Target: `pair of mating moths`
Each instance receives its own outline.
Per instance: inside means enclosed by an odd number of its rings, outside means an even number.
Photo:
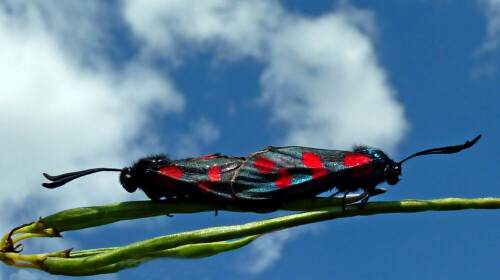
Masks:
[[[142,158],[132,166],[121,169],[109,168],[96,168],[53,176],[44,173],[45,178],[53,182],[41,184],[47,188],[56,188],[79,177],[102,171],[119,171],[121,184],[129,193],[141,188],[149,198],[155,201],[170,201],[174,200],[196,202],[215,202],[224,205],[232,205],[248,211],[261,212],[269,212],[277,210],[282,201],[301,198],[313,198],[326,191],[336,189],[335,195],[343,193],[344,205],[360,201],[364,204],[372,196],[384,193],[385,189],[375,187],[384,181],[391,185],[398,184],[402,163],[413,157],[424,155],[457,153],[474,145],[481,138],[481,134],[474,139],[463,144],[425,150],[414,154],[398,162],[394,161],[379,149],[364,146],[355,147],[353,151],[329,150],[296,146],[282,147],[270,147],[256,152],[247,157],[235,157],[218,154],[178,160],[172,160],[164,155]],[[347,198],[347,194],[362,189],[363,193]]]

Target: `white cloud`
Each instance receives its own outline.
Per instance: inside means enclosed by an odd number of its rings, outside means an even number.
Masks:
[[[89,22],[82,30],[71,26],[71,30],[81,30],[73,38],[59,25],[75,21],[72,14],[57,9],[68,9],[69,3],[59,6],[46,2],[3,1],[0,5],[0,78],[0,127],[0,164],[2,220],[0,224],[0,231],[4,232],[13,227],[30,221],[37,217],[72,207],[108,203],[129,198],[116,182],[117,174],[107,175],[108,180],[98,180],[95,176],[56,191],[41,188],[42,172],[61,173],[99,165],[120,167],[131,160],[130,143],[136,139],[149,120],[148,113],[153,109],[162,113],[182,111],[184,101],[169,79],[161,76],[150,65],[133,58],[126,62],[121,69],[114,69],[102,50],[109,48],[92,39],[101,37],[97,22]],[[97,2],[92,2],[89,9],[82,9],[80,17],[84,18],[83,14],[99,10],[93,7]],[[83,7],[85,2],[78,2],[75,7]],[[135,146],[136,153],[145,147]],[[57,14],[61,18],[50,17]]]
[[[406,127],[402,106],[394,98],[395,92],[388,83],[385,72],[378,64],[370,37],[361,32],[356,25],[352,25],[342,12],[325,15],[316,19],[302,19],[284,27],[282,31],[273,38],[269,65],[262,77],[262,83],[265,99],[272,101],[276,119],[289,129],[285,143],[323,147],[349,148],[355,142],[391,149],[402,137]]]
[[[1,85],[2,98],[0,104],[2,144],[0,151],[1,157],[10,159],[0,171],[7,186],[25,185],[27,179],[29,183],[41,181],[39,175],[41,166],[47,171],[60,170],[61,165],[69,169],[76,168],[82,164],[103,162],[109,164],[116,164],[122,162],[126,143],[136,137],[147,120],[147,112],[153,105],[166,111],[177,110],[182,106],[182,99],[169,83],[150,70],[137,64],[129,64],[124,72],[118,73],[82,68],[43,30],[43,22],[31,19],[22,25],[2,26],[0,32],[3,41],[0,47],[0,75],[5,82]],[[33,194],[33,187],[40,187],[34,184],[32,188],[22,190],[16,189],[7,189],[9,201],[23,199],[28,192]],[[91,193],[84,195],[77,190],[72,191],[77,196],[88,197],[95,202],[98,197],[105,199],[111,195],[112,191],[103,189]],[[60,192],[50,194],[57,196]],[[10,16],[3,14],[4,19]]]
[[[348,148],[354,143],[373,145],[391,150],[401,139],[407,127],[402,106],[395,99],[395,91],[388,82],[385,71],[378,63],[371,36],[376,32],[376,25],[373,21],[373,14],[342,4],[336,11],[314,18],[288,13],[275,1],[232,1],[224,0],[202,1],[170,1],[166,3],[131,0],[125,4],[125,16],[135,34],[147,48],[150,57],[168,49],[170,53],[178,53],[190,46],[200,49],[214,49],[219,57],[229,58],[250,57],[262,62],[265,66],[261,79],[263,101],[272,104],[275,125],[286,127],[285,143],[289,144],[336,148]]]
[[[167,56],[173,54],[183,54],[187,51],[206,49],[207,45],[217,48],[226,56],[239,55],[249,55],[255,57],[261,57],[265,47],[266,37],[272,36],[275,29],[279,27],[283,16],[283,11],[276,1],[208,0],[204,1],[194,0],[172,0],[167,2],[134,0],[130,0],[125,3],[124,15],[135,34],[145,46],[145,56]]]

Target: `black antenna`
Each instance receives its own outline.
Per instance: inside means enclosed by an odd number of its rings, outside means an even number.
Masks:
[[[482,135],[480,135],[471,141],[466,141],[464,144],[460,145],[456,145],[438,148],[431,149],[422,151],[414,154],[406,158],[398,163],[400,165],[404,162],[413,157],[430,154],[445,154],[456,153],[468,148],[472,146],[480,139]]]
[[[53,182],[49,183],[42,183],[42,186],[51,189],[59,187],[73,180],[83,176],[98,172],[105,171],[117,171],[121,173],[122,169],[110,168],[93,168],[95,169],[90,169],[73,172],[63,174],[55,176],[48,175],[47,173],[43,173],[43,176],[49,180]]]

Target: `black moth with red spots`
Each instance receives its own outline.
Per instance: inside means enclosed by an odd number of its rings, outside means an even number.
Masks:
[[[247,157],[235,157],[218,154],[178,160],[171,160],[165,154],[141,159],[131,167],[121,169],[107,168],[98,168],[51,176],[44,173],[44,176],[53,182],[41,184],[48,188],[56,188],[76,178],[100,171],[120,171],[120,183],[129,193],[141,188],[149,198],[155,201],[167,201],[178,200],[194,202],[213,202],[233,205],[249,211],[266,212],[277,210],[281,201],[304,198],[313,198],[326,191],[336,189],[336,194],[343,193],[344,204],[362,201],[363,205],[372,196],[384,193],[385,189],[375,187],[384,181],[393,186],[398,183],[401,172],[401,164],[412,157],[430,154],[440,154],[455,153],[468,148],[475,144],[482,135],[461,145],[430,149],[416,153],[396,163],[379,149],[367,147],[355,147],[353,151],[329,150],[295,146],[283,147],[270,147],[256,152]],[[348,194],[362,189],[362,193],[345,199]]]

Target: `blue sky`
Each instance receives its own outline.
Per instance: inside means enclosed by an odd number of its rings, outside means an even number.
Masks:
[[[150,153],[166,152],[177,158],[216,153],[243,156],[270,145],[300,145],[334,149],[349,149],[354,143],[380,147],[396,160],[423,149],[461,143],[483,133],[483,138],[471,149],[455,155],[421,157],[404,164],[402,181],[374,200],[427,199],[450,197],[500,197],[498,163],[500,84],[500,1],[228,1],[150,1],[126,0],[122,1],[0,1],[0,160],[2,231],[67,208],[146,198],[142,193],[130,194],[121,189],[114,174],[98,174],[73,182],[65,188],[51,191],[41,188],[42,172],[57,173],[99,166],[123,167]],[[499,224],[497,211],[471,211],[372,216],[332,221],[271,234],[240,250],[201,260],[159,260],[120,273],[88,279],[313,279],[390,279],[498,279]],[[65,239],[26,242],[32,252],[119,246],[155,236],[212,226],[238,224],[283,214],[244,214],[220,212],[218,217],[205,213],[122,223],[108,227],[64,234]],[[0,279],[68,279],[1,266]]]

